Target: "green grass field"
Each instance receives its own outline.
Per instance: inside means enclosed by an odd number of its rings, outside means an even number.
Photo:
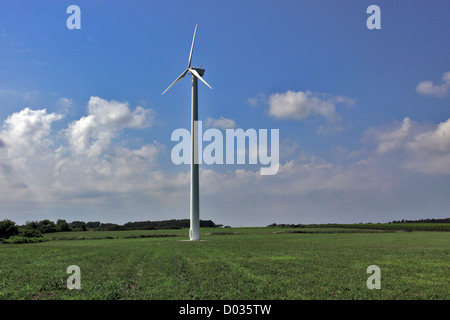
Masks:
[[[50,241],[31,244],[0,244],[0,299],[206,299],[260,299],[264,300],[279,299],[445,299],[450,299],[450,233],[437,231],[391,232],[343,228],[267,228],[254,228],[201,229],[203,242],[181,241],[187,239],[188,230],[128,231],[93,231],[44,234]],[[81,271],[81,289],[69,290],[65,284],[69,275],[65,272],[69,265],[78,265]],[[365,272],[369,265],[378,265],[381,271],[381,289],[367,289],[366,281],[370,275]]]

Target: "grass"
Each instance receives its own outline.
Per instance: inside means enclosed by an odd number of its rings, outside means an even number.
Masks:
[[[380,232],[376,230],[317,228],[267,228],[202,229],[202,239],[207,240],[198,242],[180,241],[187,239],[187,230],[72,232],[49,234],[44,235],[51,241],[29,244],[0,244],[0,299],[95,299],[99,300],[118,299],[233,299],[241,300],[250,299],[270,300],[275,299],[445,299],[450,299],[450,253],[449,248],[450,232]],[[381,270],[381,290],[369,290],[366,285],[368,265],[378,265]],[[81,270],[81,290],[69,290],[66,286],[68,275],[65,270],[71,265],[78,265]]]

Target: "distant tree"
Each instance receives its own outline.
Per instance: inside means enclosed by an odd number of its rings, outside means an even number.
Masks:
[[[56,232],[56,226],[54,222],[47,219],[43,220],[42,220],[37,223],[37,229],[43,233],[47,233]]]
[[[169,229],[175,229],[190,228],[190,219],[172,219],[170,220],[154,221],[144,221],[128,222],[122,225],[115,224],[111,223],[101,223],[99,227],[96,228],[96,230],[106,230],[110,231],[115,230],[146,230]],[[200,220],[200,227],[205,228],[213,228],[218,227],[223,225],[216,225],[213,221],[209,220]]]
[[[86,224],[86,228],[99,228],[101,224],[101,222],[97,221],[93,222],[87,222]]]
[[[36,221],[27,221],[25,225],[25,228],[28,228],[37,230],[38,228],[38,222]]]
[[[200,220],[200,227],[209,228],[214,228],[219,227],[211,220]]]
[[[0,238],[5,238],[5,239],[18,234],[18,229],[14,222],[10,220],[6,219],[1,221],[0,222]]]
[[[404,220],[406,219],[398,220],[394,220],[391,222],[388,223],[450,223],[450,218],[440,218],[438,219],[428,219],[410,220]]]
[[[60,219],[58,219],[56,223],[56,231],[60,232],[65,231],[70,231],[71,229],[69,225],[66,220]]]
[[[102,231],[112,231],[121,230],[122,227],[117,224],[109,223],[101,223],[99,227],[95,230]]]
[[[69,224],[69,225],[72,230],[75,230],[86,231],[86,223],[82,221],[74,221]]]

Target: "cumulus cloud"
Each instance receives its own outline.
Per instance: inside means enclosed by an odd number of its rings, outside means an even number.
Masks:
[[[415,124],[407,117],[400,122],[398,122],[391,124],[388,126],[380,128],[371,128],[366,131],[365,135],[365,139],[375,141],[378,145],[376,150],[379,154],[383,154],[393,150],[399,149],[401,147],[405,144],[405,142],[411,138],[413,127]]]
[[[126,102],[109,101],[96,97],[91,97],[88,104],[88,115],[71,123],[59,132],[51,132],[52,123],[63,118],[62,114],[48,113],[46,109],[36,110],[26,108],[9,116],[4,122],[0,135],[0,188],[3,192],[1,198],[11,200],[17,196],[17,201],[24,203],[28,201],[46,202],[59,201],[81,197],[97,197],[124,192],[151,190],[150,186],[157,178],[158,184],[162,184],[157,169],[157,158],[163,147],[156,142],[144,145],[136,149],[129,149],[113,140],[125,129],[140,129],[151,125],[152,111],[137,107],[132,112]],[[19,186],[23,191],[16,191]]]
[[[206,121],[206,125],[209,127],[221,129],[231,129],[235,128],[236,124],[234,120],[226,118],[222,116],[221,115],[219,119],[208,117]]]
[[[7,148],[9,157],[13,158],[22,155],[33,155],[33,154],[46,152],[53,142],[49,138],[50,130],[52,122],[62,119],[64,116],[54,113],[47,114],[46,109],[38,110],[31,110],[30,108],[26,108],[21,111],[13,114],[4,121],[3,129],[0,133],[0,139]]]
[[[421,124],[404,117],[403,121],[395,123],[387,127],[373,128],[366,131],[366,137],[370,140],[375,141],[377,145],[376,150],[378,154],[383,154],[388,156],[394,154],[397,158],[401,166],[407,168],[425,173],[450,174],[450,119],[437,125],[427,124]]]
[[[301,120],[311,117],[323,117],[330,121],[333,121],[339,118],[339,116],[336,111],[336,104],[339,103],[352,104],[353,100],[347,97],[335,96],[331,96],[327,94],[319,93],[308,91],[304,92],[300,91],[297,92],[288,90],[286,93],[275,93],[271,95],[268,100],[269,106],[269,115],[275,118],[284,120],[288,119]]]
[[[422,95],[432,95],[438,97],[442,97],[446,95],[449,91],[450,89],[450,71],[445,73],[442,76],[442,83],[440,84],[434,84],[432,81],[428,80],[421,81],[416,87],[416,92]]]
[[[30,199],[36,197],[42,200],[46,198],[45,190],[52,179],[52,173],[54,162],[54,140],[51,133],[51,126],[53,122],[62,119],[62,115],[54,113],[47,113],[46,109],[38,110],[32,110],[28,107],[19,112],[13,113],[4,121],[0,136],[3,146],[0,150],[0,188],[1,192],[0,197],[5,201],[10,201],[14,199],[20,202],[25,202]]]
[[[408,149],[416,151],[425,151],[445,153],[450,153],[450,118],[447,121],[439,123],[437,126],[423,132],[415,135],[412,141],[408,142],[407,147]]]
[[[94,156],[103,152],[110,144],[112,139],[116,137],[123,129],[130,128],[143,128],[151,124],[152,116],[150,110],[146,110],[139,106],[132,112],[129,108],[128,103],[124,103],[113,100],[109,101],[96,97],[91,97],[88,103],[88,115],[71,123],[66,132],[70,142],[73,151],[78,154],[83,153]]]

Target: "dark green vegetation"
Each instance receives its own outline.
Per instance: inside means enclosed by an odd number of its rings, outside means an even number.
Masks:
[[[404,231],[450,231],[450,223],[379,223],[375,224],[343,224],[327,225],[330,227],[349,228],[353,229],[376,230]],[[322,226],[315,226],[318,227],[324,227]]]
[[[387,223],[370,223],[348,224],[323,224],[315,225],[287,224],[271,224],[270,226],[298,228],[308,227],[311,228],[321,228],[325,227],[338,228],[365,229],[363,230],[379,230],[402,231],[450,231],[450,218],[446,218],[442,219],[431,219],[409,220],[394,221]]]
[[[50,239],[42,236],[43,234],[59,232],[74,231],[85,231],[89,230],[102,231],[141,230],[164,230],[189,228],[190,224],[190,219],[154,221],[148,221],[128,222],[123,225],[108,223],[94,222],[74,221],[69,223],[65,220],[59,218],[56,223],[47,219],[39,221],[30,221],[22,226],[16,226],[15,222],[7,219],[0,221],[0,242],[13,244],[26,243],[35,243],[49,240]],[[200,220],[200,227],[205,228],[218,228],[223,225],[217,225],[210,220]]]
[[[167,230],[81,231],[46,233],[42,235],[44,242],[28,244],[0,244],[0,299],[240,299],[437,299],[450,299],[450,233],[424,231],[400,232],[391,230],[351,228],[350,227],[319,226],[246,228],[201,228],[201,237],[207,241],[188,242],[188,229]],[[81,289],[69,290],[65,284],[69,275],[66,271],[69,265],[78,265],[81,271]],[[366,272],[368,265],[378,265],[381,270],[381,289],[367,289],[366,282],[369,276]]]

